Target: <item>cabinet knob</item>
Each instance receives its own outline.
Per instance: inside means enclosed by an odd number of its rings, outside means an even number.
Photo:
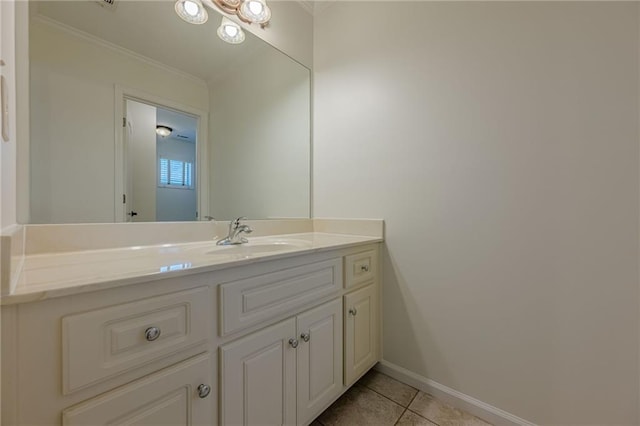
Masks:
[[[205,384],[200,384],[197,388],[198,396],[201,398],[205,398],[209,395],[211,391],[211,387]]]
[[[160,337],[161,331],[158,327],[150,327],[145,330],[145,336],[146,340],[151,342],[154,341]]]
[[[298,340],[294,338],[290,338],[292,339],[289,339],[289,343],[292,348],[297,348],[299,344]]]
[[[302,333],[300,337],[302,338],[304,342],[309,342],[310,338],[310,333],[306,332],[304,333]]]
[[[350,315],[355,316],[357,315],[357,310],[354,306],[353,308],[350,308],[348,312]]]
[[[361,268],[360,268],[362,272],[368,272],[369,270],[369,265],[361,265]]]

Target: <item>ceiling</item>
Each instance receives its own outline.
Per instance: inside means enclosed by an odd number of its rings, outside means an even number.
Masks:
[[[116,0],[114,8],[100,6],[104,2],[91,0],[59,1],[44,0],[30,2],[30,12],[32,16],[41,16],[89,34],[136,53],[184,72],[205,81],[209,81],[228,71],[234,63],[241,62],[261,49],[270,48],[268,44],[245,30],[246,40],[241,45],[231,45],[219,39],[216,32],[221,20],[221,15],[208,8],[209,19],[205,24],[197,25],[186,23],[177,16],[174,9],[174,1],[160,0]]]
[[[167,126],[173,129],[172,134],[168,137],[186,142],[195,143],[196,141],[197,123],[197,119],[192,116],[157,107],[156,114],[157,125],[162,125]]]

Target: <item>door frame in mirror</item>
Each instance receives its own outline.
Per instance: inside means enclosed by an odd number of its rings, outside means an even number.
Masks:
[[[115,145],[114,186],[115,190],[114,207],[114,222],[119,223],[126,221],[125,213],[122,201],[122,194],[126,193],[126,183],[124,179],[124,148],[122,120],[124,116],[124,102],[129,99],[166,109],[170,109],[196,117],[198,122],[196,144],[196,184],[198,221],[209,215],[209,183],[208,128],[209,112],[175,102],[141,90],[115,84],[114,89],[114,96],[115,118],[114,123]]]

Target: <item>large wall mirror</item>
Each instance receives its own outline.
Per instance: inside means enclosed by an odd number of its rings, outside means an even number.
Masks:
[[[29,1],[30,124],[28,213],[28,223],[69,223],[147,221],[227,220],[242,215],[254,219],[310,217],[310,70],[247,31],[245,42],[232,46],[215,35],[222,16],[209,9],[209,20],[200,26],[186,23],[176,15],[173,1],[44,1]]]

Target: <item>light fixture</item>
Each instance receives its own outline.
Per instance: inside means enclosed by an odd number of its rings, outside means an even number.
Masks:
[[[217,30],[217,34],[222,40],[231,44],[238,44],[243,42],[245,38],[245,34],[239,25],[225,17],[223,17],[221,23],[221,24]]]
[[[178,15],[184,20],[189,23],[196,24],[204,24],[208,19],[208,14],[201,2],[201,0],[178,0],[175,4],[175,10]]]
[[[236,14],[236,10],[241,6],[242,0],[213,0],[216,5],[217,6],[225,12],[231,14]]]
[[[156,128],[156,132],[159,136],[164,137],[168,136],[172,133],[173,129],[170,127],[162,125],[157,125]]]
[[[266,4],[265,0],[244,0],[238,10],[238,15],[240,19],[246,22],[261,24],[267,23],[271,17],[271,10]]]
[[[224,13],[230,15],[236,15],[242,21],[249,24],[260,24],[262,28],[266,27],[271,17],[271,11],[265,0],[204,0],[204,4],[210,7],[214,6]],[[175,4],[175,9],[178,15],[185,21],[196,24],[202,24],[207,21],[208,17],[207,12],[203,4],[203,0],[178,0]]]

